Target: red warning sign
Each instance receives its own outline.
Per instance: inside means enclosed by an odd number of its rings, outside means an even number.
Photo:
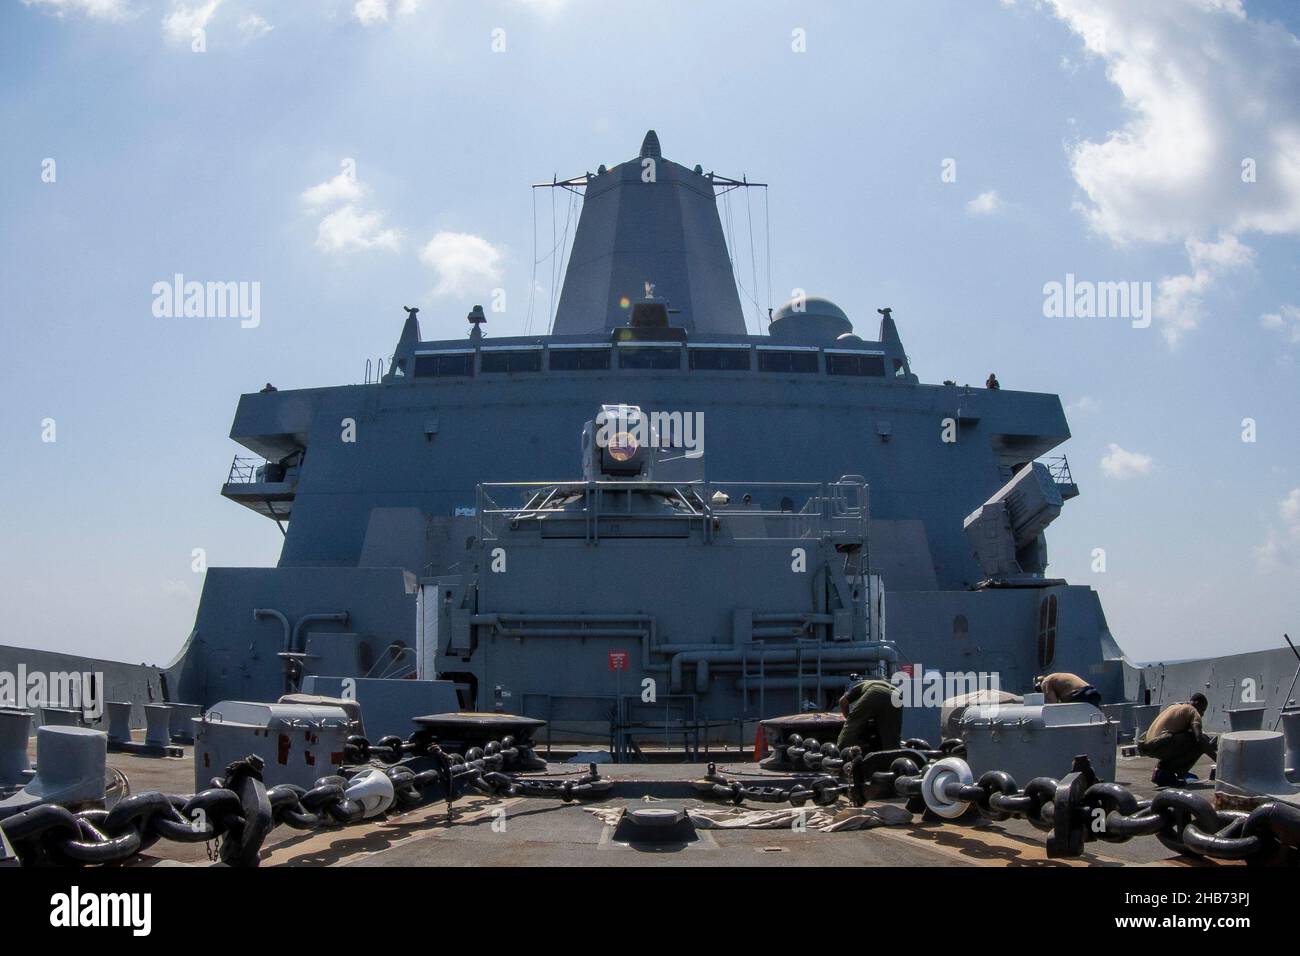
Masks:
[[[628,653],[625,651],[610,651],[608,654],[608,669],[611,671],[619,671],[626,670],[628,665]]]

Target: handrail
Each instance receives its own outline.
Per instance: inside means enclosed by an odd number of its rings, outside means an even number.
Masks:
[[[498,540],[503,525],[552,516],[586,520],[589,535],[600,535],[599,518],[615,518],[620,522],[680,520],[685,522],[704,521],[707,529],[716,523],[758,518],[784,520],[800,532],[775,537],[814,537],[824,532],[865,537],[868,515],[865,482],[855,476],[850,480],[825,483],[810,482],[600,481],[480,483],[477,490],[479,540]],[[658,495],[677,511],[629,512],[611,506],[612,501],[623,501],[622,491]],[[797,510],[792,499],[786,508],[763,507],[756,502],[745,503],[735,494],[726,495],[727,491],[779,491],[805,498]],[[511,491],[523,499],[519,505],[502,506],[494,498]],[[713,499],[719,492],[727,496],[726,504],[716,504]]]
[[[1039,460],[1048,470],[1050,475],[1055,483],[1070,485],[1075,483],[1073,479],[1067,456],[1063,455],[1048,457]]]
[[[251,484],[268,483],[265,473],[266,467],[274,465],[282,465],[287,473],[277,483],[292,481],[298,467],[294,464],[287,465],[282,462],[273,462],[256,456],[242,456],[236,455],[233,459],[225,484]]]
[[[254,483],[257,468],[265,463],[264,459],[253,457],[243,457],[236,455],[233,460],[226,482],[228,484],[239,484]]]

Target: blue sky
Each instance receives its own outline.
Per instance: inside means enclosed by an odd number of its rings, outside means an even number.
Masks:
[[[1300,49],[1298,5],[1226,0],[856,3],[597,3],[592,0],[487,0],[480,2],[207,0],[0,0],[0,290],[5,307],[0,348],[3,642],[165,663],[190,630],[202,580],[190,556],[202,547],[211,566],[274,565],[282,539],[273,524],[218,496],[236,446],[226,437],[238,394],[271,380],[284,389],[361,381],[366,361],[392,352],[406,305],[419,305],[426,338],[462,335],[467,308],[503,287],[508,309],[489,324],[494,334],[523,330],[533,272],[532,183],[628,159],[652,126],[671,160],[770,182],[773,299],[800,287],[836,300],[868,335],[888,304],[921,379],[981,383],[995,369],[1005,387],[1060,393],[1075,437],[1064,447],[1082,492],[1048,534],[1053,573],[1099,588],[1113,633],[1134,658],[1180,657],[1278,645],[1282,631],[1300,632]],[[1152,283],[1158,311],[1146,330],[1123,318],[1045,318],[1043,285],[1066,278]],[[152,285],[179,272],[194,279],[261,283],[260,322],[154,317]],[[1092,570],[1094,548],[1106,549],[1106,572]],[[1244,418],[1255,419],[1256,441],[1242,441]],[[537,300],[550,301],[546,266]],[[549,233],[549,195],[538,216]]]

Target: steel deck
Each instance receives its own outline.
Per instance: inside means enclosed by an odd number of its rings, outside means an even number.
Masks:
[[[277,828],[267,841],[261,865],[394,866],[987,866],[1005,867],[1232,866],[1236,864],[1179,858],[1153,838],[1139,838],[1124,844],[1091,843],[1084,857],[1073,860],[1048,860],[1045,851],[1045,835],[1020,819],[977,826],[920,822],[907,826],[830,833],[781,829],[697,830],[698,840],[686,846],[624,845],[613,839],[612,830],[579,804],[536,798],[494,799],[468,795],[455,803],[453,821],[448,824],[445,803],[435,803],[383,820],[318,833]],[[155,789],[186,794],[194,787],[189,747],[184,759],[165,759],[109,754],[109,765],[127,774],[133,792]],[[669,791],[674,782],[691,781],[705,774],[705,763],[639,763],[600,766],[601,775],[627,785],[615,788]],[[133,865],[209,865],[206,846],[158,842]],[[1152,796],[1150,759],[1119,757],[1117,778],[1142,799]],[[774,783],[782,777],[759,770],[756,764],[736,760],[717,764],[723,774]],[[545,775],[581,776],[584,765],[551,763]],[[712,802],[665,799],[656,806],[721,805]],[[639,801],[618,796],[591,806],[630,805]],[[1205,781],[1211,763],[1205,759],[1194,770]],[[492,827],[505,807],[505,829]],[[1212,788],[1203,781],[1191,788]]]

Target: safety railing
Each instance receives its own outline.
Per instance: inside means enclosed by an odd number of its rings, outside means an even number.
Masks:
[[[1075,484],[1066,455],[1047,457],[1040,460],[1047,468],[1054,482],[1060,485],[1071,485]]]
[[[266,464],[265,460],[261,458],[234,456],[226,482],[228,484],[246,484],[258,481],[257,475],[260,468]]]
[[[289,480],[294,469],[279,462],[271,462],[258,457],[237,456],[233,460],[225,484],[245,484],[278,483]]]
[[[494,540],[527,521],[561,518],[585,523],[590,537],[599,537],[603,520],[620,522],[675,521],[700,524],[707,534],[727,524],[735,539],[832,537],[866,540],[868,515],[866,482],[856,476],[832,483],[595,481],[577,482],[484,483],[478,486],[477,516],[480,541]],[[659,507],[635,511],[633,495],[656,497]],[[514,496],[520,504],[501,503]]]

